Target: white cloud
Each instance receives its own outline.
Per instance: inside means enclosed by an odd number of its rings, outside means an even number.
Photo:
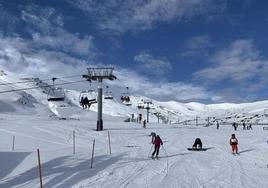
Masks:
[[[80,37],[60,29],[58,29],[58,31],[53,33],[55,34],[53,35],[43,35],[39,33],[34,33],[32,36],[33,40],[36,44],[40,46],[47,47],[58,50],[58,51],[69,52],[79,55],[87,56],[93,58],[95,58],[98,54],[99,53],[95,46],[93,36],[88,36],[81,39]]]
[[[54,8],[48,7],[41,7],[37,5],[31,4],[25,6],[21,13],[21,20],[27,23],[27,28],[32,36],[33,42],[38,46],[63,52],[81,56],[86,56],[92,59],[101,54],[97,49],[94,42],[94,38],[92,35],[82,36],[78,33],[74,34],[67,31],[63,29],[64,24],[64,20],[63,15],[57,12]]]
[[[240,40],[235,41],[228,47],[217,52],[214,56],[210,58],[211,63],[212,61],[212,66],[199,71],[194,74],[197,79],[201,79],[206,80],[210,82],[216,83],[221,81],[226,80],[230,81],[235,84],[241,84],[248,87],[247,89],[251,89],[253,90],[262,88],[267,82],[266,76],[268,72],[268,61],[261,56],[259,51],[254,47],[252,40]]]
[[[21,38],[15,37],[0,37],[0,65],[5,69],[11,72],[22,74],[38,76],[64,75],[73,74],[82,70],[85,70],[86,64],[79,59],[73,58],[66,54],[61,52],[44,50],[36,50],[32,42]]]
[[[84,10],[90,17],[92,19],[96,21],[100,29],[105,30],[111,31],[118,34],[128,31],[139,31],[151,29],[153,27],[158,23],[163,22],[179,21],[183,21],[188,20],[195,16],[200,15],[204,15],[208,14],[212,11],[214,12],[221,11],[217,7],[215,2],[210,0],[150,0],[146,1],[136,0],[108,0],[104,1],[92,0],[67,0],[72,4],[80,9]]]
[[[154,57],[151,54],[144,52],[135,56],[134,59],[138,64],[137,66],[139,70],[140,70],[144,73],[151,74],[159,76],[163,75],[167,73],[171,70],[172,67],[170,62],[169,61],[162,58],[163,59],[158,59]]]

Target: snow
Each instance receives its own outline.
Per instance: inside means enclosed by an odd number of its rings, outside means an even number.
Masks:
[[[220,187],[252,188],[257,187],[263,188],[268,187],[268,160],[268,131],[263,129],[262,123],[267,123],[267,111],[268,101],[261,101],[252,103],[236,104],[215,104],[207,105],[199,103],[180,103],[175,101],[163,102],[153,100],[150,116],[150,122],[145,130],[141,124],[133,122],[123,122],[133,114],[137,117],[140,112],[146,118],[146,109],[137,109],[137,103],[143,99],[150,100],[142,96],[131,96],[133,106],[124,106],[119,99],[103,100],[103,109],[104,131],[96,131],[97,104],[92,105],[91,110],[83,110],[79,105],[79,91],[71,90],[66,90],[66,100],[61,102],[48,102],[44,90],[38,89],[29,91],[0,94],[0,188],[14,187],[31,188],[40,187],[37,160],[37,149],[40,149],[44,187],[105,188],[116,187],[140,188],[160,187],[158,188],[189,187],[211,188]],[[160,151],[160,160],[154,160],[150,158],[153,148],[150,135],[152,131],[160,135],[164,143]],[[232,155],[229,140],[231,133],[235,133],[239,141],[238,147],[240,155]],[[209,150],[200,152],[187,150],[197,137],[201,138],[203,145]],[[253,123],[253,130],[242,130],[242,125],[239,126],[238,131],[234,131],[231,125],[233,121]],[[16,86],[0,86],[1,90],[12,89],[31,86],[35,83],[29,83]],[[0,76],[0,82],[11,82],[18,81],[11,75]],[[95,154],[93,168],[90,169],[93,139],[96,141]],[[158,122],[154,112],[160,112],[163,121]],[[109,153],[108,138],[108,130],[111,136],[111,154]],[[75,154],[73,154],[73,131],[75,131]],[[12,139],[15,135],[14,151],[12,151]],[[220,129],[216,130],[216,121],[220,122]],[[210,116],[210,127],[205,120]],[[196,116],[199,117],[197,127],[195,120]]]

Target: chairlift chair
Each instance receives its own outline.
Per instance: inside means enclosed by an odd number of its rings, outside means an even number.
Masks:
[[[54,83],[57,78],[52,77],[54,78],[52,78],[53,84],[49,89],[47,96],[47,100],[50,101],[64,101],[65,99],[65,93],[63,88],[59,87],[55,87],[55,84]]]
[[[139,102],[138,100],[137,108],[140,109],[144,109],[145,105],[144,107],[144,102],[142,98]]]
[[[110,91],[109,90],[109,86],[106,86],[106,90],[105,94],[104,99],[112,100],[113,98],[112,92]]]
[[[92,104],[97,103],[97,97],[94,90],[84,90],[86,91],[81,91],[79,97],[79,101],[81,106],[85,105],[85,106],[87,105],[89,108]],[[87,100],[86,104],[84,104],[83,103],[83,99],[84,99],[87,98]]]
[[[122,97],[121,95],[121,100],[123,104],[127,106],[131,106],[132,104],[128,91],[129,87],[126,87],[127,91],[126,93],[123,93]]]

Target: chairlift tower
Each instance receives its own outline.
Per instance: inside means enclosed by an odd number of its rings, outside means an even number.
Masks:
[[[147,123],[149,123],[149,114],[150,106],[152,103],[152,101],[150,100],[146,101],[144,101],[144,104],[147,104],[146,108],[147,112]]]
[[[84,75],[81,76],[89,81],[98,81],[98,101],[97,99],[98,105],[98,112],[97,127],[96,131],[102,131],[103,129],[102,109],[102,94],[103,96],[102,87],[102,83],[103,79],[114,80],[116,79],[116,76],[113,75],[113,72],[114,68],[107,67],[105,68],[87,68],[88,74]]]

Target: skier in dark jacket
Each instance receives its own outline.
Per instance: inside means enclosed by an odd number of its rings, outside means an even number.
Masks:
[[[160,145],[163,145],[163,143],[159,135],[157,135],[154,140],[153,145],[154,143],[154,152],[152,153],[152,157],[153,159],[155,154],[156,154],[156,158],[158,158],[159,151],[160,147]]]
[[[196,138],[194,143],[192,147],[194,149],[202,149],[202,142],[200,138]]]

